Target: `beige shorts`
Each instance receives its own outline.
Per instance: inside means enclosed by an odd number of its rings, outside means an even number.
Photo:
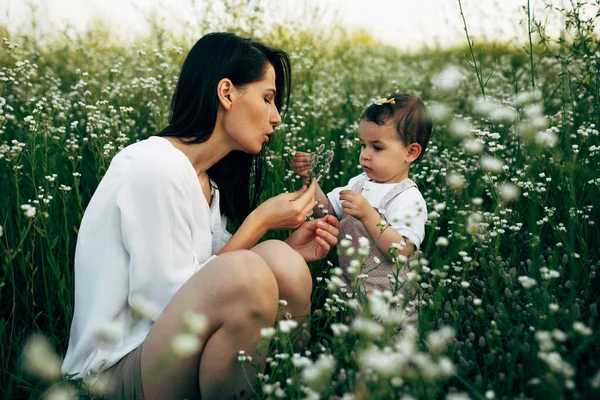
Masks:
[[[139,347],[129,353],[113,366],[107,370],[109,377],[109,385],[106,399],[113,400],[143,400],[144,398],[141,375],[141,360],[142,344]]]

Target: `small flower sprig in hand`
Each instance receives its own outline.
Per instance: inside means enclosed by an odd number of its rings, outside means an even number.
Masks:
[[[309,185],[314,180],[320,181],[325,174],[329,172],[331,162],[332,162],[334,153],[332,149],[336,144],[331,140],[329,149],[326,149],[324,144],[319,145],[314,152],[309,153],[299,152],[296,153],[292,162],[292,166],[295,173],[303,178],[303,183]]]
[[[330,168],[331,161],[333,160],[333,150],[327,149],[324,154],[323,151],[326,145],[321,144],[314,153],[311,153],[311,159],[309,173],[309,184],[314,179],[320,181],[324,174],[328,173]]]

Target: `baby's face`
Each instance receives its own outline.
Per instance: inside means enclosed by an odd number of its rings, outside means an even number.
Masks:
[[[387,123],[383,125],[378,125],[371,121],[361,120],[359,127],[359,135],[361,143],[360,164],[363,170],[372,181],[379,183],[396,183],[408,177],[408,171],[411,161],[407,147],[403,143],[393,123]]]

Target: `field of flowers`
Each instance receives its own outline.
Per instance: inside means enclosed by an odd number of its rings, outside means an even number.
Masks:
[[[175,37],[159,25],[133,45],[125,44],[100,26],[73,40],[58,33],[52,37],[7,36],[0,47],[0,383],[2,398],[69,398],[100,395],[98,387],[60,377],[59,362],[66,349],[73,306],[73,259],[78,227],[85,207],[113,156],[125,146],[159,131],[168,121],[168,109],[183,56],[202,32],[218,29],[255,37],[290,52],[293,69],[292,104],[267,153],[266,197],[300,188],[300,179],[292,174],[289,161],[296,150],[312,151],[333,141],[334,160],[320,183],[326,192],[358,173],[357,117],[369,103],[393,92],[417,94],[427,103],[434,120],[434,133],[424,158],[410,170],[427,202],[429,214],[422,259],[413,263],[409,280],[393,286],[410,285],[418,291],[418,300],[409,305],[399,290],[376,294],[369,299],[340,293],[336,253],[311,267],[315,282],[312,316],[302,333],[309,345],[301,349],[289,338],[289,321],[263,331],[266,340],[271,338],[268,374],[261,374],[255,398],[431,399],[600,398],[600,321],[598,315],[600,254],[599,213],[600,183],[600,48],[594,19],[585,19],[578,12],[586,1],[574,0],[563,13],[565,24],[560,38],[547,38],[544,25],[524,15],[532,34],[518,45],[474,42],[466,34],[465,47],[406,54],[341,29],[315,31],[292,25],[264,28],[258,1],[235,1],[237,10],[219,18],[207,16],[191,34]],[[406,305],[419,309],[419,329],[398,329]],[[240,354],[240,361],[252,368],[252,354]],[[369,254],[368,247],[355,254],[359,261]],[[270,236],[284,238],[285,231]],[[346,241],[337,250],[347,251]]]

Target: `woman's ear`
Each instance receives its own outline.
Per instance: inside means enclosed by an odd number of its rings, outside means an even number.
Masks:
[[[224,78],[219,81],[217,88],[217,94],[220,102],[223,107],[227,110],[231,109],[232,103],[232,95],[236,89],[232,82],[228,78]]]
[[[411,143],[407,148],[407,161],[412,163],[413,162],[421,155],[422,149],[421,145],[417,143]]]

